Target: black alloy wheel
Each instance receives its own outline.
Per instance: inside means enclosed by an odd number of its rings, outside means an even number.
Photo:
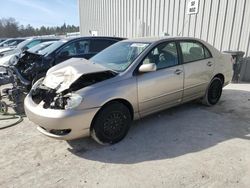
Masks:
[[[101,109],[94,120],[91,132],[92,137],[99,143],[104,144],[113,144],[118,142],[123,139],[126,135],[129,129],[131,121],[131,116],[130,112],[126,106],[121,103],[117,102],[112,102]]]
[[[222,92],[222,86],[223,88],[222,81],[218,78],[214,78],[211,83],[208,89],[207,94],[207,100],[209,105],[215,105],[219,100],[221,96]]]

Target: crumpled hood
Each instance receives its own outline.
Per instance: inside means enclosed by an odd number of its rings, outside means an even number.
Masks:
[[[101,72],[110,70],[106,68],[97,64],[90,62],[89,60],[76,58],[72,58],[49,69],[45,78],[43,82],[44,85],[52,89],[53,89],[57,90],[57,94],[69,88],[71,85],[73,83],[84,74],[88,74],[92,73]]]

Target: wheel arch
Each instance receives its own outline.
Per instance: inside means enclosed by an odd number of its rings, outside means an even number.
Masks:
[[[110,104],[110,103],[117,102],[121,103],[126,106],[129,110],[131,117],[132,121],[134,118],[134,109],[132,105],[128,100],[120,98],[116,98],[118,99],[113,99],[107,102],[103,105],[102,106],[97,112],[94,117],[91,123],[90,130],[94,129],[93,128],[93,125],[97,116],[102,109],[106,106]]]
[[[218,73],[212,78],[214,79],[215,78],[219,78],[222,82],[223,86],[225,81],[225,77],[222,73]]]

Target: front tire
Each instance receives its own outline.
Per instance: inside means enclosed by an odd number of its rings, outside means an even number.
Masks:
[[[216,78],[213,78],[209,85],[209,86],[204,97],[202,101],[202,103],[208,106],[211,106],[216,104],[219,100],[221,96],[222,92],[223,84],[220,78],[214,77]]]
[[[112,103],[105,105],[98,113],[93,122],[93,124],[91,130],[91,135],[98,143],[103,144],[114,144],[120,141],[126,136],[128,131],[130,127],[130,124],[132,120],[131,115],[129,110],[124,104],[117,102],[112,102]]]

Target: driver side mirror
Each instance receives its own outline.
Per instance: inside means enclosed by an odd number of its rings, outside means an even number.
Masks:
[[[146,64],[142,64],[139,68],[139,72],[144,73],[149,72],[153,72],[157,70],[157,67],[155,63],[150,63]]]

